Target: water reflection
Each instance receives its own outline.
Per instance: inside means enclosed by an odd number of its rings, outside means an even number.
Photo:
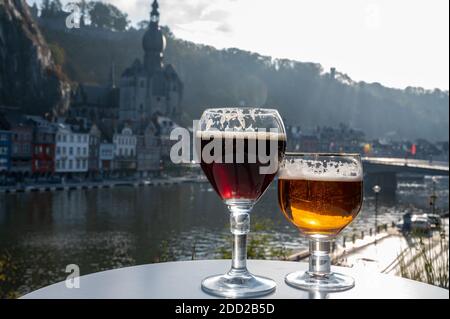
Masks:
[[[58,192],[0,195],[0,255],[8,253],[15,264],[17,280],[11,287],[21,294],[64,279],[66,275],[64,271],[67,264],[79,264],[82,274],[131,265],[170,260],[187,260],[192,258],[203,259],[221,257],[218,248],[229,245],[228,212],[207,183],[151,187],[68,191]],[[277,205],[276,190],[273,185],[252,212],[253,226],[260,220],[270,220],[271,227],[258,231],[271,235],[266,248],[298,249],[306,246],[306,242],[281,214]],[[381,206],[379,213],[379,224],[397,221],[410,203],[427,210],[431,179],[427,178],[422,181],[399,183],[398,204],[394,207]],[[368,197],[365,202],[362,212],[352,225],[344,231],[348,234],[363,231],[367,232],[374,225],[373,198]],[[437,185],[438,201],[437,206],[448,210],[448,178],[440,178]]]

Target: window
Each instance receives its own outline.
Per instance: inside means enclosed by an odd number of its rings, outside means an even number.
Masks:
[[[0,155],[7,155],[8,153],[8,148],[6,147],[0,147]]]
[[[65,136],[64,134],[62,138],[64,143],[65,141],[66,143],[67,139],[66,134]]]
[[[80,161],[78,158],[76,161],[76,169],[80,169]]]
[[[73,155],[73,147],[69,147],[69,155]]]
[[[69,160],[69,169],[72,169],[73,165],[73,160]]]
[[[66,147],[62,147],[62,154],[65,155],[66,155]]]
[[[87,149],[85,146],[83,149],[83,155],[87,155]]]
[[[87,168],[87,161],[84,159],[83,158],[82,164],[82,168],[85,169]]]
[[[77,135],[77,140],[79,144],[82,140],[80,135]]]
[[[72,142],[73,144],[74,140],[74,135],[70,135],[70,142]]]
[[[80,147],[77,147],[77,151],[76,154],[79,155],[81,154],[81,150]]]
[[[62,169],[65,169],[66,167],[66,160],[62,160],[62,164],[61,162],[62,166]]]
[[[87,135],[84,135],[84,143],[87,143]]]
[[[52,154],[51,148],[52,147],[48,146],[46,148],[46,154],[49,156],[53,155]]]
[[[119,156],[122,156],[122,148],[120,148],[119,151]]]
[[[61,151],[60,147],[57,147],[56,152],[57,155],[60,155]]]
[[[39,161],[37,160],[35,160],[34,165],[35,163],[35,168],[38,169],[39,169]]]
[[[60,162],[58,159],[56,162],[56,168],[59,169],[60,169]]]

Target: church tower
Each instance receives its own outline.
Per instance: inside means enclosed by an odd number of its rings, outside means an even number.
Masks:
[[[159,6],[157,0],[154,0],[152,6],[152,10],[150,14],[150,21],[149,26],[143,38],[143,48],[145,53],[144,58],[144,66],[149,75],[153,74],[157,71],[161,70],[163,66],[163,53],[165,49],[166,44],[166,40],[159,26],[159,19],[160,15],[158,10]]]
[[[179,78],[173,66],[169,64],[165,65],[163,60],[166,43],[165,37],[159,25],[159,21],[160,15],[158,1],[154,0],[151,6],[150,20],[148,28],[145,32],[142,42],[144,53],[143,63],[138,59],[127,69],[123,73],[120,80],[120,98],[119,121],[138,124],[147,122],[156,115],[167,117],[177,120],[181,112],[180,106],[183,93],[183,84]]]

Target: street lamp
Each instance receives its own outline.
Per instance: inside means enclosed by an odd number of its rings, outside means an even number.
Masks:
[[[430,202],[431,214],[435,214],[436,209],[435,208],[436,201],[437,197],[436,192],[436,185],[437,181],[436,177],[433,177],[432,180],[432,193],[430,197]]]
[[[375,194],[375,236],[377,235],[378,231],[377,223],[378,207],[378,198],[379,194],[381,191],[381,187],[379,185],[375,185],[373,188],[373,190]]]

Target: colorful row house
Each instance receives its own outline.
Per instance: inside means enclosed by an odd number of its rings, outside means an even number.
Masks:
[[[95,124],[88,125],[84,118],[58,119],[54,123],[38,116],[33,116],[16,114],[0,115],[0,172],[15,178],[17,182],[23,181],[25,177],[45,178],[57,175],[68,177],[86,177],[109,176],[114,175],[147,177],[153,175],[161,170],[162,148],[169,147],[169,143],[162,145],[161,134],[168,139],[168,133],[172,127],[168,121],[163,123],[154,123],[150,121],[144,126],[135,128],[136,134],[130,126],[125,125],[118,131],[108,131],[107,126],[101,129]]]
[[[89,134],[90,133],[77,126],[60,123],[56,125],[57,130],[56,135],[56,173],[63,174],[75,174],[82,175],[88,173],[89,145]]]
[[[32,155],[32,171],[33,175],[40,175],[49,176],[55,174],[55,143],[56,129],[53,124],[38,116],[28,116],[28,118],[34,127],[33,132]]]
[[[114,144],[112,143],[108,143],[106,140],[99,144],[99,170],[102,175],[109,175],[113,169],[114,153]]]
[[[131,128],[125,125],[120,131],[115,133],[113,137],[114,151],[114,170],[117,170],[126,174],[136,170],[136,153],[137,139],[133,132]]]

